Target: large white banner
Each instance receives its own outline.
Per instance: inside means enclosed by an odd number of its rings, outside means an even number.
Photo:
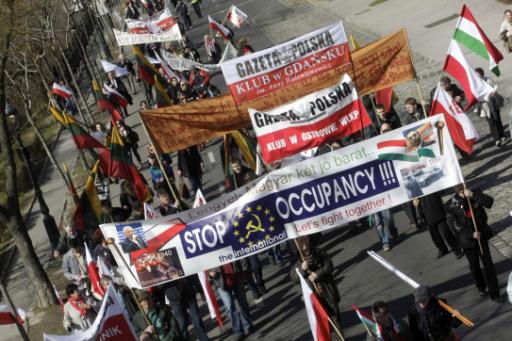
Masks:
[[[175,26],[177,26],[172,14],[167,7],[164,11],[155,18],[147,20],[143,20],[125,19],[127,26],[129,32],[138,34],[153,33],[159,33],[164,32]]]
[[[351,63],[347,39],[342,24],[338,24],[320,29],[282,44],[260,51],[246,55],[221,63],[221,67],[225,80],[234,99],[237,104],[259,97],[292,85],[314,76],[319,76],[335,68]]]
[[[177,25],[174,25],[171,29],[162,33],[148,33],[140,34],[120,31],[115,29],[113,29],[116,40],[119,46],[123,46],[143,44],[162,42],[169,41],[178,41],[182,40],[181,34]]]
[[[310,94],[297,100],[265,112],[258,111],[250,108],[249,112],[254,130],[261,148],[261,154],[264,161],[268,164],[296,154],[302,151],[316,147],[326,142],[352,135],[370,125],[371,121],[358,97],[357,92],[352,81],[346,73],[337,85]]]
[[[376,212],[399,205],[416,198],[451,187],[463,181],[456,155],[448,130],[435,128],[437,123],[444,123],[443,115],[438,115],[347,147],[271,172],[246,188],[219,198],[215,201],[193,210],[156,220],[100,225],[106,238],[112,238],[117,246],[113,253],[127,284],[136,287],[149,287],[219,266],[265,250],[289,239],[338,227]]]
[[[205,64],[199,63],[189,59],[181,57],[174,57],[173,55],[162,49],[162,57],[167,63],[169,67],[176,71],[188,71],[194,68],[202,69],[210,73],[214,73],[220,70],[220,64]],[[237,51],[235,47],[229,42],[228,43],[225,48],[220,62],[226,61],[237,57]]]

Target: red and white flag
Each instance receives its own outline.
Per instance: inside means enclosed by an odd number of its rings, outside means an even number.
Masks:
[[[225,39],[229,39],[231,34],[231,32],[228,28],[221,24],[211,18],[211,16],[208,16],[209,26],[209,28],[219,33]]]
[[[144,203],[144,215],[146,220],[155,219],[159,217],[159,215],[151,205],[145,202]]]
[[[114,101],[120,106],[126,108],[129,104],[127,99],[120,93],[114,88],[106,84],[105,83],[104,87],[107,93],[111,98]]]
[[[57,299],[57,304],[58,302],[62,310],[64,309],[64,303],[55,285],[53,284],[52,284],[54,291],[55,294]]]
[[[176,22],[172,16],[172,14],[168,8],[166,8],[160,15],[159,17],[154,20],[150,23],[151,27],[153,33],[164,32],[170,29],[175,25],[176,25]],[[158,31],[154,29],[154,27],[158,27]]]
[[[9,306],[5,305],[0,305],[0,325],[16,324],[16,319],[11,312],[11,310]],[[26,313],[23,309],[17,308],[18,321],[22,326],[25,322],[27,317],[26,318]]]
[[[139,340],[135,332],[127,314],[123,307],[123,304],[120,302],[119,295],[115,290],[112,284],[107,289],[105,297],[102,302],[101,307],[93,323],[90,328],[71,335],[55,335],[43,334],[44,341],[74,341],[97,340],[122,341],[134,341]]]
[[[97,263],[98,271],[100,278],[104,276],[105,275],[111,277],[109,278],[114,278],[114,274],[110,268],[105,262],[101,256],[98,256]]]
[[[66,99],[68,99],[73,96],[73,94],[72,90],[68,87],[64,85],[60,84],[54,82],[52,86],[52,93],[56,95],[60,96]]]
[[[318,91],[292,102],[266,112],[261,112],[249,108],[249,112],[257,139],[261,149],[261,154],[264,162],[268,164],[318,146],[329,141],[352,135],[371,124],[371,120],[359,99],[354,84],[346,73],[337,85]]]
[[[311,289],[301,274],[297,267],[296,271],[300,279],[303,296],[307,314],[312,334],[315,341],[326,341],[331,340],[329,321],[328,315],[326,311],[321,304],[315,293]]]
[[[388,87],[375,92],[375,100],[376,104],[380,104],[384,106],[384,110],[386,113],[390,112],[392,103],[393,92],[393,88],[392,87]]]
[[[430,116],[437,114],[443,114],[449,131],[453,141],[458,147],[468,154],[473,153],[473,146],[476,142],[478,138],[478,133],[471,120],[466,114],[447,92],[439,85],[438,85],[433,98]]]
[[[88,271],[89,279],[90,279],[93,291],[102,297],[106,294],[104,290],[101,286],[99,280],[100,280],[100,276],[98,272],[98,270],[95,263],[92,258],[89,250],[87,246],[88,245],[84,243],[85,247],[85,255]]]
[[[219,305],[211,284],[208,279],[208,271],[202,271],[197,274],[203,290],[206,300],[209,312],[212,319],[216,319],[219,326],[221,327],[223,326],[223,322],[219,307]],[[207,203],[201,191],[198,190],[194,201],[193,208],[196,208]]]
[[[248,15],[235,6],[233,5],[232,5],[226,17],[227,21],[231,22],[235,27],[240,28],[248,17]]]
[[[458,80],[464,89],[467,101],[466,109],[477,103],[478,101],[487,100],[489,96],[493,91],[493,88],[478,75],[469,64],[463,54],[458,44],[455,40],[452,39],[448,52],[443,70]]]

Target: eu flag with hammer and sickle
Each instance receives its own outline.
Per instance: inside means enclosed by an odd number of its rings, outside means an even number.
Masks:
[[[258,200],[245,206],[235,211],[230,221],[230,230],[229,239],[234,251],[242,249],[251,248],[256,245],[254,252],[267,246],[272,244],[272,238],[284,232],[284,225],[276,212],[272,209],[273,205],[265,205]]]

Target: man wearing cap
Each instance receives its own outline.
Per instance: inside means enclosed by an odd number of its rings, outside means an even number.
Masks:
[[[141,340],[154,340],[156,335],[160,341],[175,341],[184,340],[179,333],[176,321],[169,310],[162,306],[155,305],[151,296],[146,290],[141,290],[136,293],[138,303],[142,310],[139,310],[135,315],[133,319],[133,324],[135,331]],[[152,323],[149,326],[147,319]]]
[[[491,208],[493,203],[493,198],[478,190],[472,191],[469,189],[465,189],[463,185],[459,185],[455,187],[455,194],[448,203],[450,215],[450,220],[459,246],[463,251],[468,261],[471,273],[482,298],[489,295],[492,300],[498,303],[502,301],[500,294],[496,271],[495,270],[488,243],[493,234],[487,222],[487,216],[485,208]],[[484,267],[483,273],[480,265],[480,259]],[[468,203],[471,202],[471,209]],[[474,225],[472,216],[474,216]]]
[[[457,327],[462,323],[451,314],[440,306],[436,298],[432,293],[430,287],[422,285],[415,289],[414,293],[415,305],[415,310],[409,313],[409,325],[415,341],[455,341],[456,339],[452,329]]]

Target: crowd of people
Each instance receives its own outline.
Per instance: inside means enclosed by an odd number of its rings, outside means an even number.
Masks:
[[[267,254],[256,254],[208,271],[208,278],[223,306],[238,341],[255,331],[252,309],[264,300],[268,290],[263,273],[263,257],[282,267],[289,267],[291,280],[297,280],[296,267],[315,290],[333,322],[341,332],[343,327],[339,306],[341,299],[334,277],[334,265],[330,256],[320,247],[321,233],[272,247]],[[493,198],[479,190],[457,186],[448,202],[443,202],[441,193],[434,193],[402,205],[412,227],[428,230],[440,258],[452,251],[457,260],[465,256],[480,297],[488,297],[496,302],[502,302],[496,273],[489,249],[489,240],[492,236],[486,212],[493,204]],[[198,297],[204,297],[197,275],[191,276],[145,290],[139,290],[134,294],[124,286],[122,277],[103,275],[100,282],[104,288],[113,283],[123,295],[134,327],[141,340],[188,340],[192,338],[188,326],[190,322],[196,339],[209,340],[198,306]],[[172,215],[184,209],[183,202],[202,190],[203,164],[201,145],[189,147],[174,154],[157,155],[153,147],[149,145],[147,161],[139,153],[139,135],[122,120],[115,122],[128,154],[135,159],[140,170],[148,169],[156,209],[161,216]],[[64,307],[63,325],[71,334],[90,328],[102,300],[92,289],[85,259],[84,244],[88,245],[95,260],[101,259],[115,275],[117,264],[100,230],[80,232],[69,223],[54,253],[55,258],[62,256],[62,271],[69,283],[65,289],[67,301]],[[460,324],[454,316],[442,309],[431,288],[422,286],[414,291],[415,302],[407,322],[393,318],[392,309],[386,302],[378,301],[372,306],[372,316],[382,327],[386,340],[455,340],[453,329]],[[427,117],[430,105],[412,97],[405,100],[402,120],[393,102],[387,111],[385,105],[377,104],[373,95],[363,96],[363,102],[372,121],[371,125],[359,133],[320,147],[316,154],[328,152],[401,127],[403,120],[407,125]],[[222,54],[221,44],[211,35],[204,35],[204,56],[200,53],[186,36],[186,32],[193,27],[188,5],[181,0],[171,1],[184,37],[183,44],[147,44],[141,48],[147,56],[157,59],[172,57],[186,58],[198,63],[218,64]],[[219,90],[211,83],[212,75],[197,66],[187,70],[169,70],[163,65],[158,65],[160,74],[166,82],[166,92],[174,105],[217,95]],[[119,206],[113,206],[109,188],[113,180],[98,172],[94,183],[102,208],[100,223],[126,222],[144,219],[144,204],[135,193],[134,184],[126,180],[120,182]],[[140,87],[146,99],[140,102],[140,111],[157,107],[153,88],[139,78],[136,65],[122,52],[116,63],[127,70],[128,74],[120,79],[111,71],[102,87],[107,97],[114,90],[127,99],[130,106]],[[499,112],[504,103],[496,84],[479,67],[476,72],[495,89],[489,100],[480,103],[474,108],[477,118],[486,119],[496,147],[500,148],[510,141],[505,135]],[[391,210],[382,210],[348,227],[373,227],[384,252],[390,251],[401,239]],[[225,188],[232,191],[257,178],[253,170],[246,165],[241,152],[235,145],[223,146],[227,151]],[[149,0],[126,0],[125,7],[126,18],[138,20],[144,15],[151,16],[164,9],[165,1]],[[132,227],[124,227],[123,252],[144,248],[144,240],[139,240]],[[464,92],[447,77],[441,77],[440,84],[462,108],[465,102]],[[102,143],[109,144],[112,129],[99,122],[91,127],[92,136]],[[255,52],[244,36],[236,45],[239,55]],[[512,12],[507,11],[502,38],[508,42]],[[191,0],[190,4],[198,18],[202,18],[201,0]],[[165,261],[155,256],[139,267],[147,267],[149,263],[161,264]],[[74,103],[62,103],[65,108],[72,108]],[[249,127],[244,134],[254,138]],[[462,150],[461,157],[471,159]],[[128,117],[129,113],[123,110],[123,116]],[[235,42],[232,38],[224,44]]]

